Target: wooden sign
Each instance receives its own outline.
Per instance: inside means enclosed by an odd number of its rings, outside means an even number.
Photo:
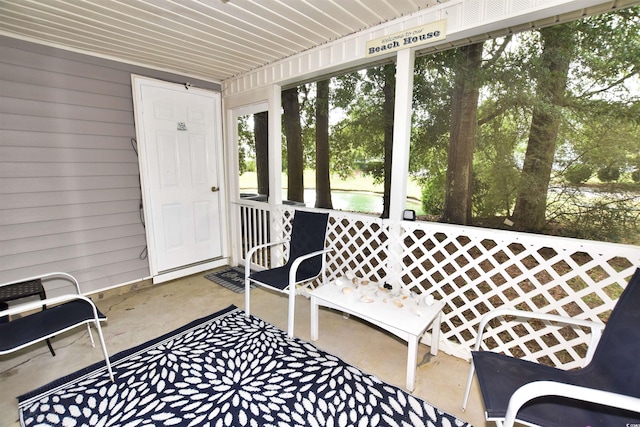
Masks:
[[[376,39],[368,41],[366,45],[366,56],[370,57],[403,49],[415,47],[441,40],[446,39],[446,19],[445,19],[389,35]]]

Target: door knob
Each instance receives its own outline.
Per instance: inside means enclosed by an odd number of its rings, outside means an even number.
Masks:
[[[215,186],[213,186],[212,188],[211,186],[211,191],[214,192],[220,191],[219,190],[219,188]]]

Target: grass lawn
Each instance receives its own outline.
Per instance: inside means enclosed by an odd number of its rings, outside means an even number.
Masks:
[[[371,176],[365,175],[356,170],[352,176],[346,179],[342,179],[336,175],[330,177],[332,190],[369,192],[383,194],[383,187],[382,183],[376,184]],[[249,192],[254,191],[257,187],[257,180],[255,172],[246,172],[239,177],[240,192]],[[407,186],[407,197],[419,201],[421,200],[421,188],[410,179]],[[315,170],[305,170],[303,180],[306,189],[315,189]],[[287,189],[287,176],[283,173],[282,180],[283,189]]]

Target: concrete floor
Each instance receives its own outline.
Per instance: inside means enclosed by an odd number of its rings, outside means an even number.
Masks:
[[[244,309],[244,295],[235,293],[211,282],[199,274],[157,285],[142,282],[91,296],[100,310],[108,316],[108,322],[102,326],[108,350],[112,355],[173,330],[191,321],[227,307],[232,304]],[[0,427],[18,426],[17,396],[102,359],[102,353],[98,344],[92,349],[86,329],[80,328],[52,340],[57,355],[53,358],[43,342],[22,351],[0,357]],[[319,338],[314,345],[391,384],[404,387],[406,372],[406,343],[379,329],[354,318],[344,319],[341,313],[320,308]],[[415,395],[437,407],[478,427],[493,425],[484,421],[484,408],[475,382],[466,412],[461,411],[461,402],[469,366],[468,362],[446,355],[441,351],[427,363],[417,368]],[[282,329],[287,329],[287,296],[255,288],[252,292],[252,313]],[[308,299],[299,296],[296,305],[296,337],[310,341],[310,304]],[[421,344],[417,353],[419,363],[430,348]]]

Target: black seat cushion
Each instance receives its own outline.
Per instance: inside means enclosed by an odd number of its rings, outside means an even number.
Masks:
[[[289,286],[289,276],[291,265],[288,264],[284,266],[256,272],[250,275],[250,279],[263,283],[275,288],[283,290]],[[316,269],[310,268],[301,264],[296,273],[296,283],[316,277],[320,273]]]
[[[49,336],[58,332],[87,321],[93,320],[94,317],[92,305],[83,300],[75,300],[40,311],[34,313],[24,317],[16,319],[6,323],[0,323],[0,351],[7,351],[26,344],[39,341]],[[102,320],[107,317],[98,311],[98,315]]]

